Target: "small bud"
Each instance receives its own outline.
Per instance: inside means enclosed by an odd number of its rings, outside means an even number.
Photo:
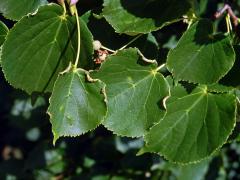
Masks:
[[[100,59],[98,58],[97,58],[94,60],[95,64],[101,64],[102,63]]]
[[[64,2],[64,0],[57,0],[59,4],[63,4]]]
[[[100,41],[96,40],[93,42],[93,46],[94,50],[99,50],[101,47],[102,46]]]
[[[99,58],[101,61],[105,61],[105,60],[107,56],[107,54],[101,54],[103,55],[99,56]]]
[[[220,17],[222,15],[218,12],[217,11],[214,15],[214,16],[216,19]]]
[[[71,0],[70,3],[71,6],[77,4],[78,0]]]

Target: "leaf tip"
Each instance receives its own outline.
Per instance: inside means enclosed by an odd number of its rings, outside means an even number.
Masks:
[[[136,155],[136,156],[140,156],[146,153],[147,151],[145,146],[139,150]]]
[[[53,142],[53,146],[57,145],[56,144],[56,142],[59,138],[59,137],[54,131],[53,133],[53,137],[54,135]]]

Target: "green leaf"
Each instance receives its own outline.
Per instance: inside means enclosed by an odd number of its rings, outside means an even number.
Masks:
[[[8,31],[9,31],[7,27],[4,23],[0,21],[0,65],[1,63],[2,46],[3,42],[4,43],[6,35],[7,35]]]
[[[172,172],[176,175],[177,179],[178,180],[192,180],[194,176],[194,180],[204,180],[208,172],[209,168],[210,162],[209,160],[206,160],[196,164],[185,165],[185,166],[173,164],[172,166],[176,167],[175,168],[175,172]]]
[[[207,9],[208,3],[211,3],[207,0],[201,0],[197,1],[194,1],[194,10],[198,17],[199,17],[205,13]]]
[[[206,175],[208,172],[210,163],[212,159],[208,159],[206,160],[200,162],[200,163],[184,165],[184,166],[180,164],[177,164],[165,161],[161,161],[161,162],[158,166],[159,170],[167,172],[172,172],[173,179],[180,180],[193,180],[193,176],[194,178],[194,180],[204,180]]]
[[[25,15],[32,13],[38,9],[38,7],[39,7],[48,3],[47,0],[23,0],[19,1],[13,0],[0,0],[0,13],[2,13],[4,17],[5,17],[12,20],[19,20]]]
[[[208,85],[207,88],[209,92],[221,93],[234,92],[235,88],[233,87],[227,86],[223,86],[225,85],[215,83],[215,84]]]
[[[54,144],[58,138],[62,136],[78,136],[96,128],[100,124],[104,117],[106,113],[106,105],[104,101],[104,96],[101,92],[105,85],[101,81],[91,82],[86,81],[86,72],[81,69],[76,70],[59,75],[54,87],[52,95],[50,99],[50,105],[48,111],[52,125],[52,129],[54,134]]]
[[[34,16],[24,17],[10,30],[3,45],[2,54],[2,63],[3,71],[7,80],[16,88],[19,88],[24,90],[30,94],[34,92],[51,92],[55,81],[59,72],[64,70],[68,66],[70,61],[74,61],[76,56],[77,43],[76,22],[75,17],[72,17],[63,15],[63,9],[57,5],[51,4],[39,8],[38,13]],[[92,36],[82,19],[81,22],[81,47],[80,66],[85,68],[89,64],[93,64],[91,58],[93,50],[92,43]]]
[[[5,36],[6,36],[8,32],[8,28],[7,27],[4,23],[0,21],[0,47],[2,45],[5,40]]]
[[[220,83],[226,85],[226,86],[239,87],[240,85],[240,73],[239,69],[240,65],[240,45],[236,45],[235,44],[234,49],[236,55],[236,59],[234,64],[230,71],[220,80]]]
[[[109,57],[102,65],[99,71],[92,74],[94,78],[97,78],[106,83],[106,88],[108,112],[106,118],[103,123],[108,129],[119,135],[133,137],[138,137],[143,135],[152,125],[160,120],[164,113],[164,110],[160,109],[161,105],[161,100],[168,95],[168,84],[162,75],[156,71],[156,64],[148,64],[146,65],[138,54],[137,49],[131,48],[126,50],[120,51],[116,54]]]
[[[78,65],[80,67],[89,70],[89,69],[93,69],[94,65],[93,56],[94,51],[93,46],[93,36],[87,26],[85,22],[80,17],[81,31],[80,29],[81,38],[81,42],[80,57],[80,61]],[[72,41],[77,42],[77,33],[75,33],[75,35],[72,39]],[[72,17],[71,20],[72,23],[76,24],[75,19],[75,17]],[[77,43],[75,46],[77,47]]]
[[[155,152],[161,154],[168,160],[179,163],[190,163],[199,161],[211,155],[226,142],[234,127],[236,122],[236,97],[231,94],[214,94],[207,92],[207,86],[200,86],[194,90],[191,94],[176,98],[172,101],[167,101],[167,112],[163,119],[148,132],[145,137],[146,146],[141,152]]]
[[[178,1],[180,0],[140,0],[136,3],[135,1],[127,0],[104,0],[104,4],[103,15],[106,19],[113,27],[117,33],[124,33],[132,35],[140,33],[148,33],[152,31],[155,31],[173,22],[178,20],[180,18],[188,11],[190,7],[190,3],[186,0]]]
[[[89,23],[90,19],[90,18],[92,14],[91,10],[88,11],[81,16],[81,18],[87,25]]]
[[[230,38],[220,34],[213,35],[213,26],[210,20],[202,19],[191,26],[182,37],[179,42],[176,48],[170,51],[168,57],[167,62],[167,66],[169,70],[177,80],[184,80],[196,83],[200,83],[209,84],[214,83],[221,79],[232,67],[234,63],[235,59],[235,55],[234,50],[230,42]]]
[[[169,97],[171,97],[167,99],[167,102],[170,103],[173,101],[175,101],[177,99],[187,95],[187,92],[185,88],[180,84],[179,84],[176,86],[171,87],[171,92]]]
[[[127,44],[135,38],[136,37],[129,36],[125,34],[117,34],[114,30],[107,22],[104,18],[99,19],[94,16],[95,15],[90,15],[89,12],[88,12],[81,16],[84,20],[88,22],[88,26],[95,39],[95,40],[99,40],[104,46],[114,50],[115,49],[119,49]],[[144,55],[146,57],[152,59],[157,59],[157,58],[159,54],[159,47],[158,43],[156,39],[152,33],[147,33],[149,34],[143,35],[128,46],[131,47],[138,47]]]

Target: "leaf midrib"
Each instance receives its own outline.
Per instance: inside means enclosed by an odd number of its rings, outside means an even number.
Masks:
[[[43,71],[44,73],[45,68],[49,61],[49,56],[50,58],[54,47],[55,42],[56,43],[58,43],[57,40],[57,38],[61,29],[63,23],[61,21],[58,26],[57,30],[54,37],[53,38],[54,40],[52,45],[49,51],[48,52],[47,58],[45,60],[43,65],[39,76],[38,77],[37,83],[35,84],[35,88],[33,89],[37,89],[37,88],[39,85],[40,80],[42,77]],[[46,85],[42,86],[45,87],[45,86]],[[56,42],[55,40],[56,38]],[[54,71],[53,73],[55,73]]]
[[[185,110],[180,110],[178,111],[183,111],[186,113],[183,113],[177,121],[170,127],[169,127],[168,131],[165,132],[164,136],[163,136],[154,144],[156,145],[160,143],[161,143],[161,142],[165,137],[169,135],[169,134],[176,125],[181,122],[181,121],[185,115],[188,117],[188,111],[192,111],[190,110],[195,107],[202,99],[205,95],[206,94],[202,94],[188,109],[187,111]],[[170,114],[177,113],[175,112],[168,114],[167,112],[166,115],[162,121],[160,121],[159,124],[160,125],[163,120],[164,122],[164,119],[170,115]]]
[[[147,79],[152,76],[153,77],[155,76],[151,74],[150,74],[145,77],[141,79],[135,83],[132,84],[135,86],[130,86],[126,88],[122,91],[120,93],[116,94],[115,95],[110,97],[111,99],[116,98],[121,95],[125,93],[125,92],[131,90],[129,89],[134,89],[135,88],[140,84]]]
[[[61,123],[61,126],[59,127],[65,127],[63,125],[65,120],[67,119],[66,116],[66,112],[68,108],[69,100],[71,97],[71,90],[73,82],[74,76],[76,74],[72,73],[71,76],[71,77],[68,90],[67,93],[65,105],[63,116]],[[61,76],[58,77],[61,78]]]

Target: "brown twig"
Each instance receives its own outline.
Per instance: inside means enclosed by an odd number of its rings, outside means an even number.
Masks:
[[[218,18],[223,15],[226,10],[229,15],[233,20],[234,27],[235,26],[239,25],[238,24],[238,18],[234,13],[231,7],[232,6],[230,6],[227,4],[225,4],[223,8],[219,11],[215,13],[215,18]]]

